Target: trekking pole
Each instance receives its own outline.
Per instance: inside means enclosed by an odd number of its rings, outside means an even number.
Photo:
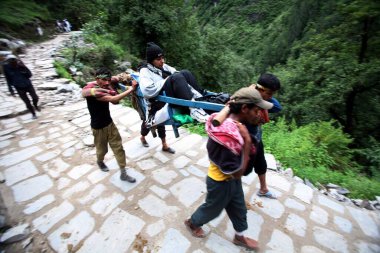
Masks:
[[[230,112],[230,108],[229,105],[226,105],[214,118],[211,123],[215,127],[220,126],[228,116]]]

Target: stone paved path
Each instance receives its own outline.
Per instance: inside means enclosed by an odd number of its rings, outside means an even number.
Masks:
[[[159,138],[148,137],[150,148],[143,148],[139,141],[140,119],[134,110],[120,106],[111,106],[112,116],[121,132],[130,167],[129,173],[138,179],[136,184],[120,182],[118,168],[111,151],[106,158],[106,163],[111,169],[109,173],[101,172],[95,165],[95,149],[91,147],[92,139],[89,124],[89,116],[84,99],[76,101],[75,94],[65,93],[67,102],[54,91],[38,91],[44,106],[37,120],[32,120],[20,99],[8,96],[4,78],[0,80],[0,170],[6,180],[0,187],[1,193],[13,220],[29,225],[33,241],[24,249],[19,245],[10,246],[6,252],[122,252],[229,252],[246,252],[230,242],[234,232],[225,212],[205,227],[209,234],[205,239],[194,239],[185,228],[182,222],[205,200],[205,179],[208,163],[205,146],[206,138],[181,130],[181,138],[175,139],[173,133],[168,128],[168,141],[177,152],[174,156],[161,152]],[[380,217],[379,212],[360,209],[354,206],[338,202],[312,189],[296,179],[270,171],[268,175],[269,186],[279,196],[278,200],[262,199],[256,196],[259,181],[255,175],[244,178],[244,189],[249,206],[248,217],[249,228],[246,234],[259,241],[261,247],[260,252],[299,252],[303,253],[334,252],[380,252]],[[56,81],[51,79],[55,74],[52,68],[52,49],[69,35],[61,35],[53,40],[29,48],[23,59],[35,75],[33,83],[37,88]]]

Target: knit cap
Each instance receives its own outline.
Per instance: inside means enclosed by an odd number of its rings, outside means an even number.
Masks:
[[[153,42],[149,42],[147,43],[146,54],[146,59],[148,63],[152,63],[156,58],[163,56],[163,50],[157,45]]]

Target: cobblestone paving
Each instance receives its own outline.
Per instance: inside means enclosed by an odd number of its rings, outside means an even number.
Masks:
[[[234,230],[225,212],[205,226],[208,236],[204,239],[193,238],[182,223],[204,200],[206,190],[205,181],[208,163],[205,145],[207,139],[181,130],[178,140],[168,127],[168,143],[178,152],[174,155],[162,152],[159,138],[148,137],[149,148],[142,147],[139,138],[140,119],[134,110],[119,105],[111,106],[112,116],[120,131],[127,156],[129,168],[128,172],[138,180],[134,185],[120,181],[118,168],[111,151],[106,157],[106,163],[110,168],[110,172],[100,172],[95,163],[95,150],[92,144],[88,113],[85,100],[44,107],[37,120],[32,120],[20,99],[6,95],[7,87],[1,77],[0,90],[0,170],[6,180],[0,187],[5,202],[14,219],[18,217],[21,222],[30,226],[33,236],[43,242],[33,241],[45,252],[208,252],[246,252],[231,242]],[[380,216],[378,211],[370,211],[336,201],[315,191],[298,180],[269,170],[267,177],[269,186],[280,197],[276,200],[257,197],[258,179],[254,174],[244,178],[244,189],[249,206],[247,235],[259,241],[261,252],[299,252],[303,253],[320,252],[380,252]],[[52,67],[41,71],[38,64],[53,64],[49,53],[62,37],[30,48],[23,57],[27,66],[35,73],[34,82],[36,87],[54,81]],[[53,93],[38,92],[42,103],[46,102]],[[32,252],[32,245],[25,248],[24,252]]]

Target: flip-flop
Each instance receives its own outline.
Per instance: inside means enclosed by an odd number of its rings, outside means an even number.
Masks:
[[[175,150],[169,147],[165,149],[163,148],[162,147],[162,151],[167,152],[173,154],[175,153]]]
[[[277,199],[277,196],[275,194],[270,191],[269,191],[265,193],[261,193],[259,190],[257,193],[258,196],[263,197],[269,198],[272,199]]]

